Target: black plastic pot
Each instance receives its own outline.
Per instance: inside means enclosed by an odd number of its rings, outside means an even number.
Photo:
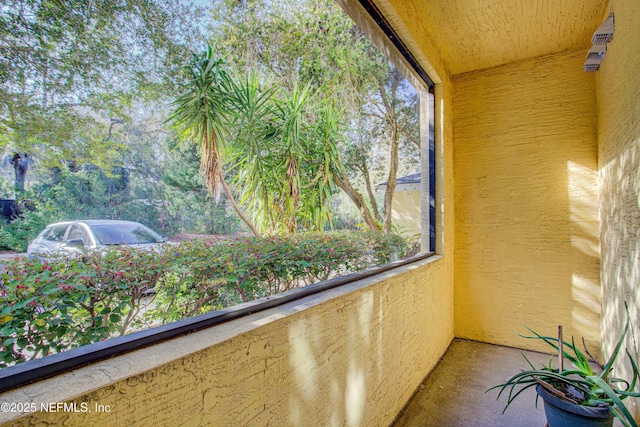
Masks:
[[[613,424],[614,415],[608,406],[602,407],[593,407],[578,405],[562,400],[550,393],[540,385],[536,385],[536,391],[543,400],[545,412],[547,419],[548,427],[611,427]]]

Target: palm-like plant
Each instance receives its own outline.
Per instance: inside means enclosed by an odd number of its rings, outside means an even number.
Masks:
[[[306,156],[313,136],[310,132],[310,128],[305,116],[315,109],[314,100],[309,86],[301,87],[296,86],[291,93],[283,93],[282,99],[276,105],[276,118],[279,123],[279,141],[281,149],[281,155],[277,166],[280,175],[283,179],[283,187],[275,206],[282,221],[281,222],[289,232],[293,232],[297,227],[297,219],[295,213],[299,206],[302,187],[301,175],[304,171]]]
[[[234,135],[234,144],[231,151],[232,163],[231,167],[237,170],[235,181],[237,187],[241,189],[240,201],[252,215],[254,223],[261,229],[266,229],[278,219],[274,217],[272,207],[275,203],[273,187],[279,185],[274,165],[278,156],[276,149],[277,143],[277,126],[274,120],[274,98],[277,91],[274,85],[255,70],[248,73],[244,78],[238,77],[231,82],[232,103],[235,112],[233,129]]]
[[[209,45],[207,51],[195,57],[188,68],[190,77],[183,94],[174,102],[175,110],[168,120],[183,143],[197,143],[201,157],[201,165],[212,193],[218,194],[221,187],[238,214],[257,237],[259,228],[268,232],[294,232],[301,228],[323,231],[326,224],[331,225],[331,197],[335,190],[334,178],[336,165],[341,164],[340,155],[335,144],[340,126],[340,114],[330,103],[322,101],[309,85],[295,87],[289,91],[277,87],[255,70],[242,77],[229,75],[222,60],[214,58],[213,49]],[[236,172],[235,185],[240,191],[240,202],[253,217],[250,221],[242,212],[224,178],[223,165]]]
[[[336,148],[327,149],[327,144],[336,138],[338,116],[329,114],[309,86],[295,87],[290,91],[278,89],[255,72],[242,79],[235,79],[232,83],[235,115],[233,155],[233,166],[238,172],[236,179],[237,187],[242,189],[241,203],[252,213],[254,222],[266,231],[293,233],[300,227],[317,231],[323,231],[325,224],[331,224],[330,199],[335,187],[330,177],[330,166],[339,154]]]
[[[316,198],[310,205],[315,207],[308,212],[308,218],[311,224],[314,224],[314,229],[321,230],[325,223],[333,228],[331,212],[331,200],[337,186],[335,177],[342,162],[340,153],[337,146],[338,135],[340,135],[342,126],[341,115],[343,111],[339,111],[335,105],[325,99],[320,109],[320,113],[315,130],[317,145],[315,149],[316,155],[314,161],[316,165],[312,182],[314,190],[309,197]]]
[[[222,167],[223,163],[223,155],[227,145],[228,129],[234,117],[234,111],[230,93],[231,85],[231,79],[224,67],[224,60],[215,58],[212,47],[208,45],[206,51],[200,55],[196,55],[188,67],[189,79],[184,88],[184,92],[174,103],[175,108],[168,120],[175,131],[180,141],[187,144],[196,143],[201,157],[201,167],[204,171],[207,183],[212,194],[217,196],[222,188],[236,212],[256,236],[260,235],[252,222],[246,217],[238,205],[224,176]]]
[[[531,369],[523,371],[511,377],[504,383],[493,387],[488,390],[499,389],[498,399],[508,389],[508,398],[503,413],[513,401],[526,389],[539,385],[551,394],[562,400],[579,405],[596,407],[603,406],[608,406],[616,418],[620,420],[624,426],[639,427],[623,400],[629,397],[640,397],[640,393],[634,391],[637,383],[640,378],[638,367],[631,354],[626,350],[632,371],[632,377],[630,381],[618,378],[612,376],[613,367],[621,350],[626,335],[630,327],[629,313],[627,309],[627,319],[625,327],[613,352],[605,365],[598,364],[587,350],[583,339],[584,353],[577,347],[573,338],[570,343],[557,338],[541,335],[531,329],[527,328],[534,335],[528,336],[520,335],[524,338],[542,340],[557,351],[562,351],[563,356],[572,363],[573,369],[556,369],[552,367],[552,359],[545,365],[538,369],[524,356]],[[599,374],[593,368],[592,363],[598,365]]]

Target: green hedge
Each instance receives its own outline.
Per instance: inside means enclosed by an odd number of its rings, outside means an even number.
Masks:
[[[138,250],[127,248],[115,248],[103,253],[87,253],[65,258],[57,257],[44,262],[17,258],[9,262],[0,273],[0,367],[6,366],[150,327],[182,319],[353,272],[408,256],[412,245],[398,235],[369,232],[340,232],[328,234],[302,234],[294,236],[260,238],[238,238],[231,240],[200,240],[165,246],[162,251]]]

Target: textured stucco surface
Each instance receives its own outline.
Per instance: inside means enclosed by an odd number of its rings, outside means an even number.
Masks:
[[[109,405],[111,413],[37,413],[17,421],[14,425],[52,424],[82,426],[187,425],[290,425],[301,426],[336,425],[359,426],[388,425],[411,396],[424,377],[435,365],[453,338],[452,294],[443,281],[445,264],[441,258],[423,262],[421,266],[402,267],[399,272],[391,273],[312,297],[140,351],[149,354],[179,352],[181,343],[210,339],[207,334],[220,334],[226,338],[214,345],[149,369],[137,362],[139,373],[68,400],[78,403]],[[86,377],[117,376],[117,366],[131,368],[132,354],[77,370],[75,377],[86,388]],[[76,384],[60,378],[0,396],[3,401],[37,395],[39,388],[46,388],[48,393],[75,388]],[[227,332],[234,322],[244,322],[245,331],[227,338]]]
[[[624,323],[624,302],[628,303],[635,333],[635,343],[630,337],[628,341],[629,348],[636,360],[640,359],[640,159],[640,3],[635,0],[611,0],[604,19],[611,12],[615,12],[615,32],[613,40],[608,44],[608,51],[596,78],[598,117],[600,200],[602,259],[601,277],[603,289],[602,343],[604,355],[611,354]],[[629,365],[618,365],[617,376],[627,377],[631,370]],[[636,407],[636,414],[640,419],[640,410]]]
[[[475,0],[435,0],[427,1],[381,0],[376,2],[395,25],[406,26],[411,37],[421,42],[419,46],[428,58],[434,58],[433,49],[439,53],[441,59],[452,75],[493,67],[525,59],[562,51],[579,46],[586,46],[594,30],[600,23],[606,2],[599,0],[539,0],[535,1]]]
[[[455,201],[455,298],[456,337],[518,347],[545,349],[515,335],[514,330],[523,331],[523,324],[548,335],[554,335],[558,324],[563,324],[567,335],[583,336],[598,349],[600,312],[596,120],[594,75],[583,73],[584,50],[573,50],[454,77]]]

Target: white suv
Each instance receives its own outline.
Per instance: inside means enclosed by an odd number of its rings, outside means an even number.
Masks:
[[[147,227],[137,222],[110,220],[79,220],[49,224],[29,245],[27,251],[27,258],[42,258],[54,252],[73,253],[83,249],[89,250],[114,245],[121,245],[137,247],[153,247],[166,242],[165,238]]]

